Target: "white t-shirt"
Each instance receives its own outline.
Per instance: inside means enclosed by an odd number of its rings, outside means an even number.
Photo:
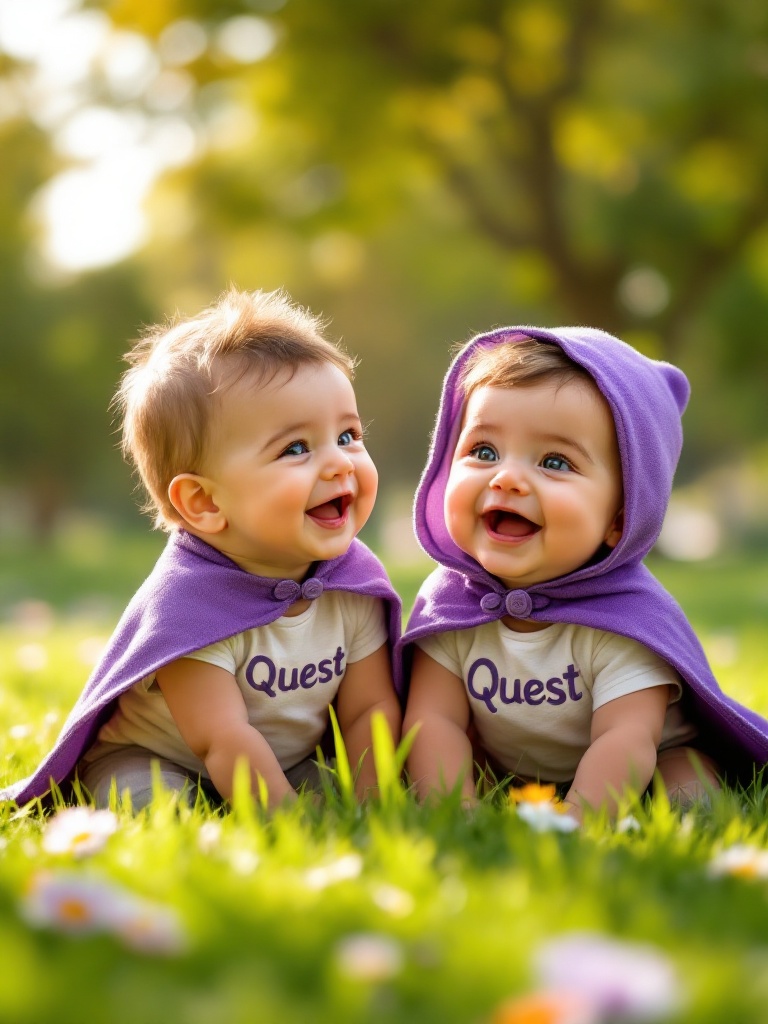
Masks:
[[[328,723],[328,708],[335,697],[348,664],[364,659],[388,640],[383,603],[379,599],[328,590],[299,615],[279,618],[266,626],[255,628],[184,656],[224,668],[234,675],[246,703],[250,724],[264,736],[284,771],[314,753]],[[120,696],[114,715],[100,730],[96,742],[84,759],[89,762],[114,749],[114,745],[138,745],[208,778],[203,764],[183,741],[153,675],[146,677]]]
[[[678,704],[683,690],[676,672],[663,660],[643,645],[612,633],[570,624],[552,624],[539,631],[527,633],[513,631],[499,620],[479,627],[429,636],[416,642],[430,657],[464,681],[472,717],[485,750],[507,770],[518,775],[557,783],[571,780],[590,741],[592,711],[617,697],[665,683],[672,688],[661,746],[675,746],[692,738],[696,731],[685,720]]]

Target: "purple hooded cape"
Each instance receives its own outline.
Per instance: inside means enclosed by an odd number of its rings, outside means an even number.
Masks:
[[[456,357],[446,376],[431,448],[415,501],[415,530],[422,548],[440,565],[422,585],[397,653],[407,668],[413,641],[430,634],[476,627],[509,614],[519,618],[579,624],[629,637],[652,649],[677,670],[685,684],[687,711],[701,731],[697,743],[711,754],[724,771],[747,779],[768,760],[768,721],[722,693],[699,642],[681,608],[642,563],[660,533],[682,444],[681,416],[689,396],[688,380],[677,367],[647,358],[613,336],[596,329],[568,327],[549,330],[526,326],[505,328],[474,337]],[[445,526],[443,501],[453,453],[460,429],[463,400],[458,381],[467,357],[478,348],[529,338],[554,343],[591,374],[613,413],[621,460],[624,492],[624,527],[622,539],[604,559],[556,579],[511,591],[453,543]]]
[[[380,598],[387,607],[390,644],[394,645],[400,633],[401,603],[379,561],[365,545],[355,539],[346,555],[314,565],[315,573],[302,583],[266,578],[250,574],[206,543],[183,530],[172,534],[154,569],[131,600],[106,649],[64,725],[54,747],[31,776],[0,791],[0,799],[15,799],[20,805],[49,791],[51,778],[58,784],[68,777],[85,751],[91,746],[101,725],[111,716],[115,700],[132,685],[164,665],[191,652],[245,631],[275,621],[299,598],[314,600],[327,588]]]

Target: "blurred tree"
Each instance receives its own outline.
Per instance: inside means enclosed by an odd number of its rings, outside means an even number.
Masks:
[[[219,239],[218,264],[259,272],[265,264],[338,309],[353,303],[358,313],[349,320],[356,343],[368,309],[387,322],[397,301],[412,325],[400,357],[434,379],[445,363],[444,340],[498,322],[538,319],[593,324],[618,333],[650,353],[678,361],[714,396],[693,416],[698,443],[688,452],[690,466],[705,463],[760,422],[761,390],[753,383],[768,376],[768,348],[755,328],[768,314],[768,150],[764,145],[768,106],[768,6],[751,1],[738,5],[716,0],[681,6],[650,0],[491,0],[481,5],[468,0],[366,0],[195,2],[145,5],[138,0],[107,5],[119,22],[167,42],[180,17],[197,19],[212,41],[204,55],[187,67],[200,82],[197,111],[216,142],[186,182],[198,230],[198,258],[211,259],[210,239]],[[351,289],[370,293],[375,305],[342,298]],[[451,310],[449,333],[437,334],[445,321],[439,303]],[[375,272],[390,280],[373,285],[361,279]],[[426,340],[427,353],[414,353],[414,339]]]
[[[145,38],[156,66],[140,87],[116,90],[101,65],[81,101],[151,118],[172,149],[182,120],[194,135],[196,150],[154,188],[150,208],[152,238],[131,264],[50,289],[30,275],[22,254],[30,241],[22,213],[38,185],[64,164],[52,156],[44,133],[22,122],[0,135],[0,155],[10,187],[0,220],[13,297],[2,310],[13,344],[0,344],[12,370],[2,382],[0,470],[91,494],[107,458],[87,446],[103,428],[104,406],[117,375],[117,355],[137,323],[177,308],[191,313],[231,280],[245,287],[287,287],[300,301],[328,312],[352,350],[361,354],[361,408],[374,419],[373,449],[385,480],[411,483],[421,464],[449,342],[501,323],[578,321],[613,330],[651,354],[673,358],[691,375],[698,398],[688,416],[687,470],[696,470],[767,430],[763,409],[768,349],[758,328],[768,313],[768,151],[764,144],[768,103],[768,7],[756,1],[705,0],[681,7],[656,0],[420,0],[153,0],[90,0],[85,6],[108,17],[124,39]],[[85,448],[74,452],[61,423],[76,423]],[[7,442],[23,423],[28,442]]]
[[[148,309],[140,300],[135,271],[125,266],[63,282],[41,279],[30,253],[32,230],[29,221],[29,207],[37,190],[58,167],[45,134],[26,118],[12,117],[0,124],[0,163],[4,188],[0,192],[0,276],[3,284],[0,302],[0,488],[22,487],[33,533],[40,539],[47,538],[61,510],[88,492],[101,505],[110,505],[109,493],[118,481],[126,486],[127,474],[113,453],[114,439],[107,405],[121,367],[120,354]]]

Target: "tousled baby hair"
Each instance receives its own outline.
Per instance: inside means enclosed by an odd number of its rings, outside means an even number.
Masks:
[[[148,328],[124,358],[131,366],[123,375],[112,403],[122,421],[122,452],[135,467],[148,495],[142,509],[154,516],[155,527],[170,531],[183,521],[168,498],[168,485],[177,474],[200,472],[213,410],[224,392],[246,375],[263,385],[285,371],[290,378],[300,366],[332,363],[351,380],[354,373],[354,360],[322,336],[326,325],[310,311],[293,303],[283,290],[247,292],[230,287],[215,303],[191,318],[177,318]]]

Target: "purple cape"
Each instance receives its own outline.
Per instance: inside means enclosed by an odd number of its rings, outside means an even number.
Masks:
[[[681,415],[689,397],[688,380],[677,367],[647,358],[615,337],[596,329],[511,327],[474,337],[457,356],[446,376],[432,444],[415,502],[415,530],[422,548],[440,565],[423,583],[397,653],[407,667],[412,642],[426,635],[479,626],[509,614],[516,617],[584,625],[629,637],[652,649],[676,669],[686,685],[686,708],[700,729],[700,743],[725,770],[748,779],[768,758],[768,721],[722,693],[699,642],[681,608],[642,563],[660,533],[682,443]],[[458,383],[461,369],[474,349],[533,338],[558,345],[572,360],[589,371],[609,405],[614,419],[622,465],[624,494],[624,533],[617,546],[600,561],[553,580],[510,591],[455,545],[445,527],[443,501],[454,448],[460,430],[463,401]]]
[[[390,644],[394,645],[400,633],[401,603],[379,561],[366,546],[356,539],[344,556],[315,564],[315,574],[300,584],[290,580],[276,580],[250,574],[209,545],[183,530],[173,533],[152,572],[134,596],[118,624],[105,651],[65,723],[55,745],[33,774],[0,791],[0,798],[24,803],[49,791],[52,778],[58,784],[67,778],[112,712],[116,698],[135,683],[171,661],[246,630],[268,624],[278,618],[299,598],[315,599],[325,590],[339,590],[383,599],[387,607]]]

